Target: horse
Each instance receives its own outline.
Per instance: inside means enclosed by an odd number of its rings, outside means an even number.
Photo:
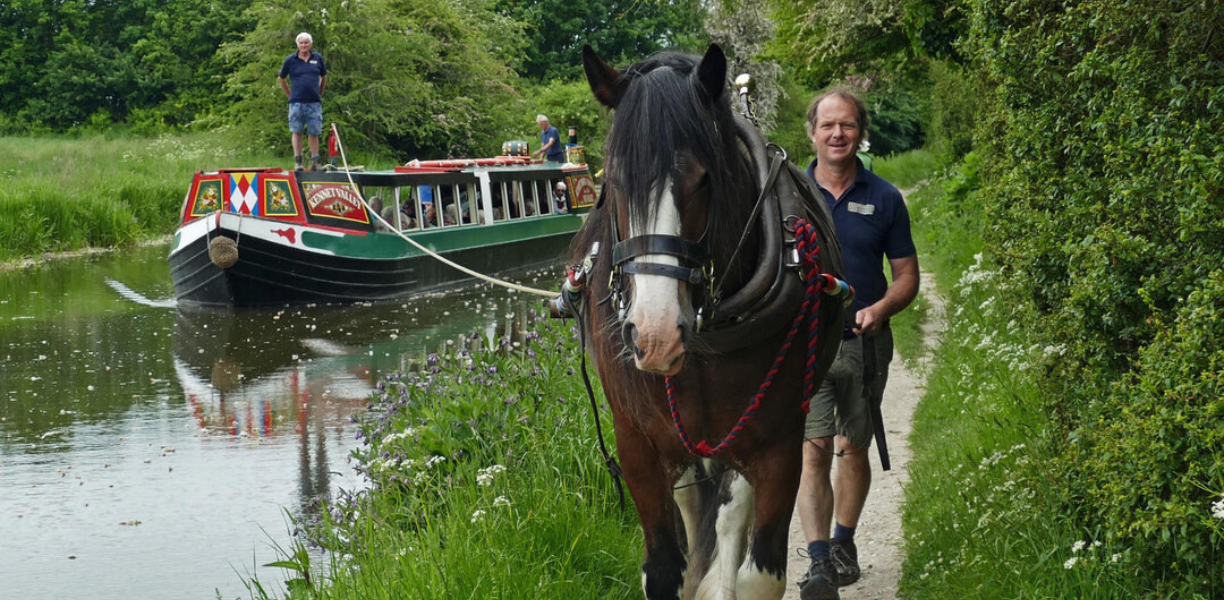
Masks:
[[[585,311],[585,352],[594,362],[610,406],[620,466],[638,514],[644,540],[642,584],[646,599],[779,599],[784,593],[788,532],[800,478],[805,400],[824,376],[840,344],[844,306],[840,301],[812,302],[812,289],[846,295],[846,286],[838,282],[841,259],[827,206],[799,171],[742,116],[732,110],[726,83],[727,58],[716,44],[700,56],[672,52],[656,54],[621,71],[607,65],[588,44],[583,49],[583,67],[595,98],[614,112],[605,152],[605,178],[598,202],[572,244],[570,258],[589,282],[580,292]],[[814,263],[804,275],[800,253]],[[806,345],[790,343],[804,333]]]

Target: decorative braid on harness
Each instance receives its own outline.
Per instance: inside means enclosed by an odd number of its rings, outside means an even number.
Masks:
[[[820,246],[816,230],[810,223],[800,218],[794,226],[796,246],[800,256],[800,272],[806,283],[804,298],[788,332],[769,370],[750,403],[726,437],[712,449],[705,439],[694,444],[689,437],[683,424],[675,396],[675,390],[671,376],[665,377],[665,382],[670,412],[679,437],[689,453],[702,458],[715,458],[722,454],[738,436],[752,421],[791,347],[801,325],[806,321],[808,332],[808,342],[804,374],[803,411],[808,413],[810,400],[815,392],[815,376],[819,368],[817,352],[819,313],[822,293],[848,298],[853,298],[853,287],[831,275],[818,273]]]

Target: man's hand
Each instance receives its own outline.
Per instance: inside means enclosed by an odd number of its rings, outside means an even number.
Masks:
[[[876,304],[857,311],[855,317],[856,324],[853,330],[856,334],[870,337],[875,335],[880,330],[881,324],[888,318],[880,314],[880,310]]]

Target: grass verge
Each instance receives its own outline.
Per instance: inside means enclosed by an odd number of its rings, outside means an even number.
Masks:
[[[938,160],[934,154],[925,149],[917,149],[896,154],[885,158],[874,158],[873,163],[873,172],[891,183],[899,189],[903,190],[912,188],[920,182],[929,178],[936,169]]]
[[[474,336],[451,353],[430,356],[424,364],[384,380],[360,427],[365,446],[355,453],[356,464],[372,483],[368,490],[338,495],[315,522],[302,524],[305,538],[329,557],[324,582],[313,581],[304,541],[277,564],[291,572],[287,598],[513,598],[532,599],[637,598],[641,537],[632,507],[619,511],[616,492],[598,454],[588,399],[573,367],[579,355],[572,323],[536,320],[518,341],[490,341]],[[255,597],[270,597],[262,582],[248,582]],[[610,426],[610,416],[604,408],[603,423]]]
[[[47,253],[124,245],[143,239],[173,234],[193,172],[229,167],[252,166],[290,166],[288,158],[241,149],[222,132],[148,138],[115,138],[100,136],[80,139],[55,137],[0,137],[0,155],[11,158],[0,170],[0,264]],[[370,157],[349,157],[369,165],[388,162]]]

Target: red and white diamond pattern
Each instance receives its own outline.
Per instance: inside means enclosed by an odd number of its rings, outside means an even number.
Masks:
[[[230,201],[232,212],[247,215],[258,215],[258,203],[257,182],[257,173],[232,173],[231,178]]]

